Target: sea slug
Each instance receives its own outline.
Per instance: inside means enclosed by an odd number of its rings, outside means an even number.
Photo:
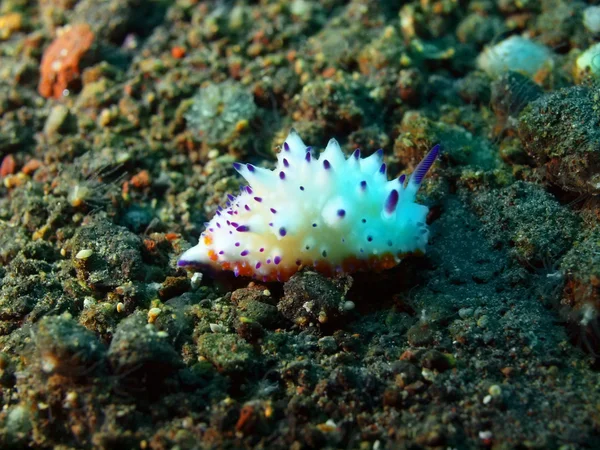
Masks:
[[[177,262],[179,267],[200,266],[233,271],[236,275],[249,276],[265,281],[287,281],[300,267],[310,265],[323,274],[350,273],[360,270],[380,271],[395,266],[405,254],[424,252],[428,239],[426,219],[428,207],[415,203],[415,196],[424,177],[437,158],[439,151],[438,144],[428,153],[408,179],[403,175],[396,179],[388,181],[382,150],[362,159],[358,149],[346,159],[336,139],[330,140],[325,150],[317,157],[311,147],[307,147],[293,128],[285,141],[278,156],[277,167],[272,170],[237,163],[233,166],[248,182],[237,197],[230,194],[225,208],[220,207],[201,235],[198,244],[184,253]]]

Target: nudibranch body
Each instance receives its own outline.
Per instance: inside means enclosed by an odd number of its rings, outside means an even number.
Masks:
[[[388,182],[382,149],[366,158],[361,158],[359,149],[346,159],[336,139],[330,140],[325,150],[317,158],[293,129],[286,139],[278,156],[277,167],[273,170],[235,163],[234,167],[249,183],[236,198],[229,194],[226,208],[219,208],[201,236],[198,244],[184,253],[178,261],[179,266],[210,266],[217,269],[232,270],[236,275],[249,276],[265,281],[285,281],[301,267],[309,265],[328,275],[335,273],[350,273],[360,270],[382,270],[395,266],[405,254],[424,252],[428,239],[426,219],[428,207],[415,203],[415,197],[423,178],[438,156],[440,146],[435,146],[425,157],[408,179],[403,176]]]

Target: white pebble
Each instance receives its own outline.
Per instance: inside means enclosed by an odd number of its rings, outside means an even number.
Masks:
[[[509,71],[516,71],[529,76],[533,76],[543,69],[551,69],[553,65],[552,53],[547,47],[531,40],[520,36],[512,36],[495,45],[487,48],[478,56],[477,61],[478,67],[492,77],[496,78]]]
[[[212,332],[215,333],[221,333],[226,331],[225,327],[223,325],[211,323],[209,326]]]
[[[93,253],[94,252],[90,249],[82,249],[84,250],[80,250],[75,256],[76,259],[88,259]]]
[[[595,33],[600,33],[600,6],[589,6],[584,10],[583,15],[583,24],[590,32]]]
[[[583,52],[576,60],[576,74],[579,79],[584,79],[587,75],[596,78],[600,76],[600,43],[596,43]]]
[[[198,288],[201,284],[203,278],[203,274],[200,272],[195,272],[192,276],[190,281],[192,290],[197,290]]]

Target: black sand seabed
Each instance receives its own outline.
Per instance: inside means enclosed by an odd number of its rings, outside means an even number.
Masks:
[[[598,40],[589,19],[593,2],[548,0],[361,2],[295,0],[291,1],[5,0],[0,9],[0,448],[192,449],[197,448],[337,449],[512,448],[563,449],[600,448],[600,323],[600,206],[600,93],[592,69],[578,70],[577,57]],[[359,146],[365,155],[383,147],[390,176],[409,173],[429,148],[440,142],[444,151],[421,190],[419,201],[430,206],[430,242],[425,256],[411,256],[389,271],[328,278],[305,269],[285,283],[260,283],[226,274],[204,274],[201,281],[175,266],[179,254],[196,243],[204,223],[242,182],[230,164],[237,160],[273,168],[274,154],[292,126],[318,149],[335,136],[348,155]],[[536,71],[484,72],[475,63],[480,52],[512,35],[525,35],[548,49],[548,63]]]

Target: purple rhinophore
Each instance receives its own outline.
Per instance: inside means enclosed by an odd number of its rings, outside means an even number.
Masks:
[[[249,253],[249,251],[247,250],[243,250],[240,254],[240,256],[247,256]]]
[[[305,160],[308,162],[312,161],[311,160],[311,152],[309,151],[307,151],[305,155]]]
[[[323,166],[325,170],[329,170],[331,168],[331,164],[330,163],[326,158],[323,162]]]
[[[279,176],[280,179],[283,180],[285,179],[285,173],[282,171],[280,171]]]
[[[262,203],[262,198],[260,197],[254,197],[254,200],[260,203],[261,201]]]
[[[273,261],[275,265],[278,265],[281,261],[281,257],[279,256],[275,256]]]
[[[255,172],[255,167],[251,164],[247,164],[246,166],[249,172]]]
[[[283,158],[283,163],[284,167],[289,167],[289,163],[287,159],[285,158]]]
[[[434,163],[438,156],[440,151],[440,145],[436,144],[428,153],[421,162],[420,162],[411,176],[411,182],[420,185],[428,171]]]
[[[344,209],[339,209],[337,212],[338,217],[342,218],[344,217],[346,213]]]
[[[386,213],[391,214],[394,212],[398,203],[399,198],[399,194],[397,190],[393,189],[388,196],[385,202],[385,206],[384,206]]]
[[[235,162],[234,161],[233,166],[236,171],[240,171],[242,167],[243,166],[239,163]]]
[[[384,163],[380,166],[379,173],[381,174],[385,174],[386,172],[386,167],[387,167],[385,163]]]
[[[406,175],[404,174],[402,175],[398,178],[398,180],[400,185],[403,186],[404,186],[406,178]]]
[[[283,147],[285,151],[290,151],[290,147],[288,143],[286,142],[284,142]]]
[[[358,148],[353,152],[353,156],[357,161],[360,158],[361,152],[359,148]]]
[[[283,227],[282,226],[279,230],[279,232],[280,236],[284,237],[287,233],[285,228]]]
[[[238,227],[236,229],[237,232],[248,232],[250,230],[249,226],[245,225],[242,225]]]

